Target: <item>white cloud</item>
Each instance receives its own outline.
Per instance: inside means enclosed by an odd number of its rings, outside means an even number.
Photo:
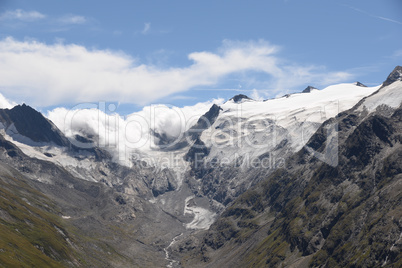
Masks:
[[[17,20],[25,22],[29,22],[46,19],[50,25],[56,24],[54,23],[67,25],[78,24],[83,24],[88,22],[88,18],[79,15],[69,14],[57,17],[50,17],[37,11],[27,11],[20,9],[14,10],[9,10],[1,14],[0,15],[0,21],[13,21]]]
[[[146,23],[145,22],[144,27],[141,33],[143,34],[147,34],[150,30],[151,26],[151,23]]]
[[[288,89],[298,87],[298,89],[301,85],[310,84],[314,86],[325,86],[341,82],[347,81],[353,78],[353,74],[346,72],[339,71],[337,72],[328,72],[324,66],[303,66],[291,65],[289,66],[284,66],[283,69],[284,72],[281,74],[275,85],[275,88],[279,89],[278,92],[284,92]]]
[[[47,16],[37,11],[26,11],[19,9],[15,9],[17,10],[7,11],[5,12],[0,15],[0,20],[12,20],[31,21],[43,19]]]
[[[254,89],[253,89],[250,96],[252,99],[261,101],[264,100],[264,97],[262,97],[260,92],[258,90]]]
[[[59,21],[64,24],[83,24],[87,22],[87,19],[83,16],[75,15],[71,15],[71,14],[60,18]]]
[[[0,95],[0,109],[4,109],[7,108],[9,109],[15,106],[16,105],[18,105],[15,102],[11,101],[6,98],[1,94]]]
[[[192,53],[187,56],[191,62],[188,66],[176,68],[142,64],[137,60],[128,55],[118,51],[88,49],[80,45],[59,43],[55,44],[47,44],[35,41],[19,41],[12,38],[0,40],[0,90],[19,102],[20,96],[25,96],[27,102],[39,107],[70,103],[88,102],[102,100],[132,103],[143,105],[173,94],[185,91],[195,87],[201,87],[216,86],[229,75],[251,72],[264,75],[264,81],[270,84],[271,88],[280,90],[306,84],[311,82],[324,83],[343,81],[352,75],[341,72],[331,73],[322,68],[311,66],[306,67],[294,65],[285,65],[283,60],[276,56],[279,48],[264,41],[252,42],[242,42],[224,41],[222,46],[216,53],[205,51]]]
[[[388,18],[380,16],[377,16],[378,19],[380,19],[390,22],[395,23],[401,25],[402,25],[402,22]]]
[[[102,103],[94,104],[79,105],[70,110],[63,108],[57,108],[48,112],[46,116],[68,137],[73,137],[78,134],[83,136],[92,135],[99,138],[99,146],[109,150],[117,158],[121,160],[128,160],[128,156],[133,152],[149,152],[156,148],[158,139],[153,136],[153,131],[161,134],[165,134],[170,138],[179,140],[182,134],[197,122],[200,117],[207,112],[214,103],[219,105],[223,103],[224,99],[217,99],[210,101],[197,104],[192,106],[178,107],[171,107],[164,105],[153,105],[144,107],[141,111],[123,117],[116,114],[111,114],[108,110],[108,106]]]

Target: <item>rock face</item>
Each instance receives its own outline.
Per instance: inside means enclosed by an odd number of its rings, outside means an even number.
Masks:
[[[186,248],[197,248],[190,250],[184,250],[184,245],[178,245],[178,251],[181,247],[185,256],[184,267],[217,267],[221,266],[242,267],[376,267],[384,266],[395,267],[402,266],[402,223],[401,219],[402,193],[402,106],[384,114],[381,109],[369,114],[358,106],[325,122],[310,139],[306,146],[316,152],[338,158],[337,165],[332,165],[333,162],[320,161],[304,148],[287,160],[286,166],[265,177],[259,184],[246,191],[229,206],[207,232],[184,241]],[[338,128],[337,136],[327,135],[327,129],[334,125]]]
[[[181,150],[189,146],[192,142],[196,142],[196,143],[203,131],[211,127],[211,126],[215,121],[219,114],[222,108],[215,104],[213,104],[209,110],[197,120],[196,124],[186,131],[182,136],[180,140],[176,138],[169,138],[166,134],[162,134],[154,132],[153,135],[158,139],[158,144],[162,150],[169,151],[176,151]]]
[[[29,106],[24,104],[22,105],[18,105],[11,109],[0,109],[0,121],[6,129],[11,128],[9,127],[14,126],[17,133],[13,134],[19,134],[30,139],[34,142],[42,143],[41,142],[47,143],[52,142],[58,146],[69,147],[70,145],[68,140],[57,128],[53,123],[48,120],[40,113],[35,110]]]
[[[194,126],[189,129],[185,135],[188,139],[193,141],[193,143],[184,157],[187,162],[190,162],[195,171],[197,163],[209,154],[209,148],[207,148],[204,142],[200,138],[202,132],[211,127],[215,122],[222,108],[215,104],[214,104],[207,113],[204,114],[197,122]]]
[[[394,69],[383,83],[383,87],[387,86],[397,81],[401,81],[402,79],[402,66],[396,66]]]
[[[240,103],[244,100],[253,100],[247,96],[243,94],[237,94],[239,95],[235,95],[233,98],[229,99],[236,103]]]
[[[219,114],[222,109],[222,108],[215,104],[213,104],[209,111],[199,118],[199,119],[195,125],[190,128],[187,132],[187,136],[189,136],[192,140],[196,141],[198,137],[199,138],[203,131],[211,127],[214,123]]]
[[[109,162],[109,166],[99,165],[96,170],[83,172],[81,167],[82,175],[95,176],[99,182],[89,181],[76,177],[79,167],[72,171],[50,162],[27,156],[16,145],[0,136],[0,238],[0,262],[8,267],[14,267],[28,264],[36,267],[81,267],[90,265],[96,267],[159,267],[166,262],[164,253],[158,250],[168,245],[177,232],[182,232],[186,229],[173,217],[163,212],[160,208],[144,199],[165,192],[165,179],[172,176],[168,170],[157,172],[145,167],[129,169]]]
[[[316,88],[312,86],[309,86],[305,88],[302,92],[303,93],[309,93],[313,90],[316,89]]]
[[[355,85],[362,87],[367,87],[367,86],[358,81],[354,83],[357,84]]]

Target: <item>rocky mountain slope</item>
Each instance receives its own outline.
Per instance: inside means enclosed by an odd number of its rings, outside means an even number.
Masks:
[[[2,128],[7,129],[7,134],[17,141],[30,142],[31,145],[36,145],[42,143],[47,143],[51,142],[59,146],[70,147],[69,141],[51,121],[46,120],[39,112],[24,104],[22,105],[18,105],[10,109],[0,109],[0,121],[2,124]]]
[[[370,267],[398,267],[402,265],[402,135],[402,111],[401,102],[402,85],[400,72],[402,68],[397,67],[378,91],[363,100],[350,110],[326,121],[310,139],[306,147],[287,159],[285,167],[277,169],[274,173],[266,177],[256,186],[246,191],[229,206],[207,232],[192,236],[176,245],[176,251],[185,255],[181,262],[187,267]],[[313,155],[310,150],[327,156],[327,161],[323,162]],[[337,131],[335,136],[327,132],[334,126]],[[266,176],[260,173],[255,176]]]
[[[0,209],[2,234],[1,239],[0,261],[6,268],[8,264],[26,267],[33,265],[37,267],[118,267],[146,266],[157,267],[166,261],[163,249],[174,236],[171,232],[178,232],[185,229],[172,216],[162,212],[159,208],[138,196],[128,195],[104,184],[80,179],[75,177],[65,169],[51,162],[29,157],[16,146],[0,136],[0,152],[1,166],[0,171],[2,204]]]
[[[378,89],[378,87],[367,88],[353,84],[341,84],[321,90],[311,88],[310,92],[288,95],[281,98],[264,101],[256,101],[242,97],[236,97],[222,105],[220,113],[207,130],[203,131],[199,142],[194,144],[196,149],[193,159],[195,167],[187,177],[194,176],[197,180],[194,184],[199,188],[199,192],[225,205],[229,204],[240,194],[260,180],[263,176],[256,176],[256,170],[261,170],[267,174],[284,165],[285,159],[302,148],[313,134],[325,120],[335,116],[340,112],[349,109],[362,98],[369,95]]]
[[[400,261],[400,190],[401,90],[401,67],[397,67],[381,87],[366,87],[360,83],[335,85],[322,90],[309,87],[301,93],[264,101],[256,101],[240,94],[221,105],[214,105],[190,127],[178,136],[171,136],[161,130],[147,130],[154,137],[152,146],[130,151],[132,157],[119,161],[114,147],[100,147],[99,132],[81,130],[69,136],[38,112],[26,105],[18,105],[11,109],[0,109],[0,172],[1,184],[0,231],[6,234],[0,241],[0,263],[16,265],[42,265],[47,262],[51,267],[169,267],[190,266],[231,267],[280,265],[347,266],[392,265]]]

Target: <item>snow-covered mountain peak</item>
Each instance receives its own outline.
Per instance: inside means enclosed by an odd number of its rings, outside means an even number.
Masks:
[[[227,102],[221,105],[222,111],[210,128],[202,133],[201,139],[210,150],[207,159],[223,159],[227,162],[235,161],[239,156],[246,155],[253,158],[268,152],[273,152],[281,144],[287,144],[286,150],[295,151],[302,148],[321,123],[343,111],[350,109],[360,100],[376,91],[380,87],[362,87],[352,83],[347,83],[330,86],[321,90],[312,90],[309,94],[299,93],[265,101],[246,101],[241,103]],[[278,150],[278,154],[284,153]]]
[[[387,106],[391,108],[396,108],[400,106],[402,101],[402,66],[396,66],[383,83],[379,90],[374,93],[366,98],[361,102],[357,108],[359,111],[368,110],[370,113],[373,112],[380,106],[382,107]]]
[[[402,102],[402,81],[396,81],[386,86],[382,86],[379,90],[370,96],[365,99],[364,100],[358,109],[361,111],[366,109],[370,112],[376,111],[377,107],[386,105],[392,108],[396,108],[400,106]]]

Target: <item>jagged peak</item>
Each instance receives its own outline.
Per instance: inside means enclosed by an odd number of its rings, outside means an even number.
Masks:
[[[21,105],[17,105],[11,109],[0,109],[0,122],[7,128],[13,125],[19,134],[23,136],[28,138],[34,142],[38,143],[45,142],[52,142],[57,145],[60,146],[68,147],[70,144],[68,140],[61,132],[51,121],[46,118],[39,112],[30,106],[24,103]],[[20,142],[25,143],[25,139],[21,138]],[[19,138],[17,136],[13,138]]]
[[[316,90],[318,89],[312,86],[308,86],[301,92],[304,93],[309,93],[314,90]]]
[[[383,87],[387,86],[397,81],[402,81],[402,66],[396,66],[393,71],[392,71],[384,82],[383,85]]]
[[[38,113],[40,112],[38,112],[33,108],[31,106],[27,105],[24,103],[20,105],[19,104],[10,109],[11,110],[20,110],[20,109],[33,111]]]
[[[222,110],[222,108],[216,104],[213,104],[209,110],[204,114],[204,116],[210,119],[214,117],[216,118],[218,115],[220,110]]]
[[[231,101],[231,100],[236,103],[240,103],[244,101],[242,100],[254,100],[252,99],[247,96],[243,94],[240,94],[236,95],[230,99],[228,100]]]
[[[187,141],[188,136],[191,140],[195,141],[199,138],[203,131],[210,127],[214,123],[220,112],[222,108],[216,104],[213,104],[209,110],[203,115],[199,118],[195,125],[194,125],[184,133],[184,137],[182,136],[177,139],[179,137],[169,137],[164,133],[159,133],[154,130],[151,130],[151,133],[157,138],[156,141],[159,148],[167,151],[172,150],[179,150],[190,144]]]
[[[219,114],[222,109],[221,107],[216,104],[213,104],[209,110],[203,115],[201,116],[197,122],[190,130],[190,132],[195,130],[199,130],[195,132],[198,133],[206,129],[214,123]],[[199,134],[195,135],[197,136],[198,135],[199,137]]]

